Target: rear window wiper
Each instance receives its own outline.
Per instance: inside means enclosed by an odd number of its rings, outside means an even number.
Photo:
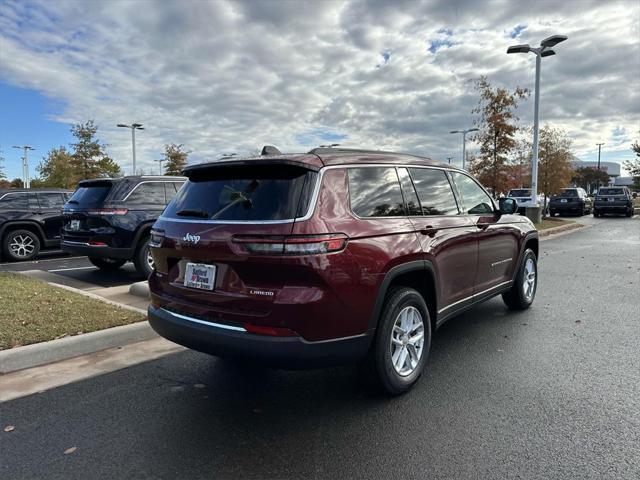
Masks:
[[[80,203],[76,200],[68,200],[67,203],[79,204]]]
[[[191,217],[208,218],[209,214],[206,212],[202,210],[196,209],[184,209],[179,211],[178,212],[177,210],[176,215],[181,216]]]

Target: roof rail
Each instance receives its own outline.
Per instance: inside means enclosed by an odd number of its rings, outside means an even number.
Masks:
[[[351,149],[349,148],[318,147],[317,147],[307,152],[310,154],[397,154],[397,152],[392,152],[377,150],[358,149],[356,148]]]
[[[262,149],[261,154],[262,156],[273,155],[281,155],[282,153],[280,150],[273,146],[269,145],[265,145]]]

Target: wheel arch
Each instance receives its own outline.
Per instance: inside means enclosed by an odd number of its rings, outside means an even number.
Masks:
[[[413,288],[421,293],[427,305],[430,317],[432,330],[434,330],[437,322],[437,318],[439,291],[438,287],[436,270],[432,263],[427,260],[420,260],[406,263],[391,268],[386,274],[379,288],[370,321],[368,330],[372,331],[376,329],[386,296],[390,289],[396,286],[403,286]]]
[[[141,245],[140,246],[141,239],[150,233],[152,227],[156,220],[151,221],[147,221],[143,223],[139,226],[134,238],[133,247],[134,255],[136,255]]]
[[[22,221],[13,221],[5,222],[0,228],[0,239],[4,240],[6,234],[12,231],[20,229],[28,230],[37,235],[40,242],[43,246],[46,239],[42,228],[37,222],[33,221],[24,220]]]

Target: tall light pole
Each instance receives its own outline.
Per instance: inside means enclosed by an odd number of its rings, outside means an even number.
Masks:
[[[569,37],[562,35],[554,35],[545,39],[541,42],[539,47],[530,47],[529,44],[517,45],[508,47],[507,54],[518,53],[534,53],[536,57],[535,86],[534,101],[534,128],[533,151],[531,183],[532,197],[535,206],[538,206],[537,188],[538,184],[538,161],[539,139],[539,105],[541,58],[553,55],[555,55],[555,51],[551,48],[559,43],[565,41]],[[538,213],[535,218],[539,218]]]
[[[462,169],[465,169],[466,163],[466,134],[470,132],[477,131],[478,131],[478,128],[470,128],[472,129],[450,131],[451,134],[460,133],[462,133],[463,143],[462,165]]]
[[[30,188],[29,164],[28,163],[28,150],[36,150],[29,145],[17,146],[14,145],[13,148],[23,150],[24,153],[22,158],[23,166],[23,188]]]
[[[133,171],[133,175],[137,174],[136,173],[136,160],[135,137],[135,130],[144,130],[142,124],[138,123],[133,123],[129,125],[127,124],[117,124],[117,127],[127,128],[131,129],[132,135],[132,154],[133,166],[132,164]]]
[[[601,147],[605,144],[603,143],[597,143],[598,149],[598,157],[597,170],[598,174],[597,181],[597,188],[596,193],[599,189],[600,185],[600,167],[601,151]]]
[[[159,174],[162,175],[162,162],[166,161],[166,159],[159,159],[157,160],[153,160],[159,163]]]

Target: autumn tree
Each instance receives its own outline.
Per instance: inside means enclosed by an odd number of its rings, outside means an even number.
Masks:
[[[607,172],[603,170],[598,171],[597,168],[591,167],[578,167],[573,173],[571,180],[571,182],[577,186],[585,189],[586,191],[591,192],[595,190],[598,185],[608,185],[610,178]]]
[[[64,146],[60,146],[49,151],[47,155],[37,168],[39,174],[44,186],[71,189],[75,188],[79,177],[74,160],[73,156]]]
[[[164,168],[164,175],[182,175],[182,172],[187,165],[187,160],[189,152],[182,150],[183,146],[184,145],[172,143],[164,146],[164,151],[162,161],[166,162]]]
[[[10,184],[11,188],[23,188],[23,183],[22,179],[18,178],[14,178],[16,179],[11,180]]]
[[[470,172],[478,178],[481,183],[491,188],[494,196],[509,189],[512,185],[506,167],[510,162],[510,154],[517,145],[515,136],[518,130],[517,122],[518,118],[515,113],[520,100],[525,98],[530,94],[527,89],[518,87],[512,92],[504,88],[492,86],[484,75],[476,81],[475,88],[480,94],[479,104],[472,111],[474,117],[474,124],[480,129],[473,139],[480,144],[480,152],[475,161],[471,163]]]
[[[76,176],[75,181],[85,179],[116,176],[120,175],[120,167],[104,152],[105,146],[95,138],[98,128],[92,120],[90,120],[85,123],[72,126],[71,131],[73,135],[76,139],[76,143],[71,144],[73,150],[72,157],[73,172]]]
[[[539,143],[538,184],[540,187],[540,192],[545,194],[545,198],[543,212],[546,212],[547,200],[550,196],[558,193],[569,184],[573,173],[571,163],[575,158],[571,150],[572,142],[571,140],[562,129],[546,125],[540,130]]]
[[[637,158],[633,160],[627,160],[623,162],[623,166],[629,171],[634,180],[634,188],[640,189],[640,142],[636,142],[632,145],[632,149],[635,153]]]

